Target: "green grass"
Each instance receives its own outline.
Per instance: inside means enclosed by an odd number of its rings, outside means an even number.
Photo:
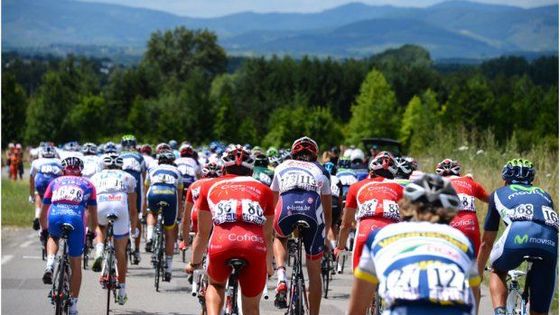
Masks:
[[[29,185],[27,180],[23,180],[13,181],[3,177],[1,181],[1,191],[2,201],[1,212],[2,226],[17,226],[30,227],[34,216],[34,206],[28,202]]]

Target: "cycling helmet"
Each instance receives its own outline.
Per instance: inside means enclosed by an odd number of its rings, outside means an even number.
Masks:
[[[146,154],[151,155],[152,153],[152,148],[149,144],[145,144],[141,146],[140,151],[142,154]]]
[[[267,157],[279,156],[279,154],[278,150],[274,147],[269,147],[267,151],[266,152]]]
[[[81,173],[84,167],[84,163],[81,159],[77,157],[72,156],[66,158],[61,161],[61,164],[63,168],[63,171],[64,175],[81,176]]]
[[[411,175],[414,169],[413,165],[410,161],[403,157],[396,157],[395,160],[397,169],[397,173],[395,174],[395,178],[404,179],[408,179]]]
[[[338,168],[345,169],[350,169],[351,167],[351,160],[343,157],[338,160]]]
[[[172,150],[176,150],[178,146],[178,144],[176,140],[170,140],[169,142],[169,146],[170,146]]]
[[[137,141],[134,135],[128,134],[129,135],[124,135],[121,140],[121,145],[124,150],[133,149],[136,147]]]
[[[123,163],[123,158],[118,155],[120,154],[114,153],[110,153],[106,155],[105,155],[103,159],[103,161],[105,168],[110,169],[122,169]]]
[[[272,167],[276,167],[280,164],[282,163],[282,158],[278,156],[273,156],[268,158],[269,162],[269,163]]]
[[[159,154],[165,152],[171,152],[172,150],[171,146],[169,144],[165,143],[161,143],[156,146],[156,154]]]
[[[175,156],[173,152],[169,151],[165,151],[160,153],[157,155],[158,164],[173,164],[175,160]]]
[[[264,154],[264,153],[261,147],[260,146],[256,146],[251,149],[251,153],[255,156],[260,154]]]
[[[255,162],[249,151],[245,149],[239,144],[232,146],[228,146],[227,150],[223,153],[222,157],[222,161],[225,169],[232,166],[241,166],[246,168],[252,171]]]
[[[365,160],[365,155],[363,151],[361,149],[357,148],[353,150],[352,151],[350,155],[350,159],[352,163],[363,163]]]
[[[180,149],[179,149],[181,158],[182,157],[193,157],[194,153],[194,151],[191,145],[189,144],[185,144],[181,145]]]
[[[394,156],[390,152],[386,151],[381,151],[372,159],[369,165],[369,171],[374,173],[375,175],[391,179],[396,175],[397,171],[397,167],[396,162]]]
[[[56,152],[53,146],[48,145],[41,148],[40,155],[43,158],[53,158],[56,156]]]
[[[449,159],[445,159],[436,165],[436,173],[441,176],[450,176],[452,175],[459,176],[461,172],[461,166],[458,161],[456,161]]]
[[[322,166],[332,175],[336,175],[337,171],[337,168],[335,164],[331,162],[327,162]]]
[[[93,143],[88,143],[90,142],[86,143],[82,146],[81,151],[84,155],[96,155],[97,153],[97,146]]]
[[[118,150],[116,145],[112,142],[109,142],[105,144],[104,151],[106,153],[118,153]]]
[[[218,163],[214,162],[209,162],[201,169],[203,177],[207,177],[211,178],[218,177],[222,175],[222,168]]]
[[[412,171],[414,171],[418,170],[418,163],[413,157],[407,156],[402,157],[411,164],[409,165],[412,167]]]
[[[316,142],[312,139],[306,136],[298,139],[293,142],[291,149],[291,155],[293,159],[302,159],[310,161],[314,161],[317,159],[318,151],[318,146]]]
[[[254,156],[254,161],[255,159],[254,166],[261,167],[268,167],[269,163],[268,157],[261,152],[260,152]]]
[[[243,148],[246,150],[251,151],[252,147],[251,144],[246,143],[246,144],[243,145]]]
[[[532,162],[528,160],[522,159],[514,159],[507,162],[504,166],[502,172],[502,177],[504,181],[508,184],[524,184],[528,185],[531,184],[535,177],[536,171]]]
[[[404,190],[404,197],[412,203],[415,204],[419,203],[432,209],[443,208],[456,213],[460,202],[456,192],[449,181],[438,175],[434,174],[424,174],[423,176],[407,185]]]

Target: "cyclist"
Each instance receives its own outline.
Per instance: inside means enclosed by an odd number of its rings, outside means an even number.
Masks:
[[[123,159],[122,170],[133,176],[136,181],[135,193],[136,197],[136,209],[142,209],[144,203],[144,180],[146,176],[146,165],[143,156],[135,150],[137,142],[136,139],[133,135],[124,135],[121,140],[122,151],[119,156]],[[140,250],[140,238],[135,238],[134,243],[133,259],[132,264],[138,265],[141,259],[139,248]],[[135,220],[137,229],[141,232],[142,224],[137,220]]]
[[[450,180],[453,187],[458,194],[461,202],[458,208],[459,212],[451,222],[450,225],[458,229],[465,234],[473,244],[475,252],[475,257],[477,256],[480,244],[480,234],[478,218],[477,219],[475,204],[475,198],[487,203],[488,201],[488,194],[482,185],[474,180],[472,175],[461,176],[461,165],[456,161],[449,159],[445,159],[436,166],[436,173]]]
[[[472,244],[461,232],[447,225],[456,213],[459,200],[456,193],[449,182],[434,174],[429,174],[405,187],[404,198],[401,202],[401,216],[404,221],[414,221],[393,224],[370,232],[360,257],[359,265],[354,272],[355,277],[351,293],[349,315],[365,314],[367,308],[371,306],[376,286],[388,314],[441,315],[469,315],[474,305],[470,290],[480,285],[480,279],[476,266]]]
[[[344,203],[350,186],[358,181],[356,174],[351,168],[351,161],[347,158],[341,157],[338,162],[337,173],[336,175],[340,182],[342,186],[342,201],[344,205]]]
[[[321,260],[323,253],[326,235],[332,224],[332,203],[330,181],[330,175],[317,161],[318,147],[315,141],[305,136],[294,141],[291,150],[292,159],[285,161],[277,167],[271,187],[274,192],[277,203],[275,213],[275,225],[276,237],[274,247],[274,255],[276,260],[278,281],[275,304],[279,307],[286,307],[286,297],[287,291],[285,266],[287,237],[292,233],[295,223],[299,220],[305,220],[310,225],[310,229],[306,230],[303,239],[305,247],[307,266],[309,278],[309,289],[310,315],[319,315],[320,304],[322,295],[321,276]]]
[[[339,227],[343,207],[342,204],[342,185],[340,181],[336,175],[337,171],[336,165],[332,162],[328,162],[323,165],[324,167],[330,175],[331,188],[332,196],[332,221],[331,228],[327,236],[332,250],[336,247],[336,242],[339,231],[338,227]]]
[[[81,151],[83,155],[82,159],[84,162],[84,169],[81,175],[90,179],[94,174],[103,170],[103,160],[97,156],[97,146],[93,143],[86,143],[81,147]]]
[[[180,250],[185,250],[188,246],[188,236],[190,231],[197,233],[198,223],[198,212],[197,208],[193,207],[200,194],[201,185],[207,181],[222,175],[221,166],[213,162],[209,162],[202,169],[202,178],[196,181],[188,188],[186,196],[184,211],[182,218],[183,240],[180,245]]]
[[[405,157],[395,157],[395,161],[397,169],[394,180],[398,183],[402,185],[403,187],[410,183],[410,177],[414,170],[414,167],[411,161]]]
[[[104,147],[104,154],[114,153],[118,153],[118,149],[115,143],[111,142],[107,142]]]
[[[179,151],[180,158],[176,159],[175,163],[182,176],[183,186],[185,193],[189,186],[197,180],[201,175],[201,170],[200,166],[195,158],[195,154],[194,150],[190,144],[182,144]],[[185,196],[183,194],[183,199]]]
[[[172,151],[169,151],[158,154],[158,166],[151,170],[146,181],[149,186],[147,195],[148,203],[148,223],[146,248],[151,250],[153,242],[153,232],[156,221],[155,212],[161,206],[157,204],[163,202],[162,210],[164,234],[165,234],[165,269],[163,281],[170,282],[172,273],[172,262],[174,251],[174,247],[178,233],[177,222],[178,209],[182,209],[182,200],[181,195],[183,191],[182,184],[181,175],[177,168],[174,164],[175,156]]]
[[[208,246],[208,263],[207,270],[209,281],[206,293],[206,306],[209,315],[221,315],[226,283],[231,271],[227,263],[231,258],[244,259],[248,264],[240,271],[239,282],[241,291],[243,314],[250,315],[259,314],[259,304],[261,295],[267,279],[267,272],[272,274],[272,228],[274,212],[274,197],[270,188],[251,177],[254,162],[249,151],[238,145],[228,147],[222,157],[224,176],[206,181],[201,187],[200,194],[195,206],[199,209],[198,222],[198,233],[193,244],[192,260],[185,268],[188,273],[201,265],[204,252]]]
[[[126,289],[126,279],[127,265],[126,250],[129,234],[129,228],[132,227],[132,238],[138,238],[139,232],[137,227],[136,180],[132,175],[122,170],[123,162],[123,158],[115,153],[111,153],[103,159],[105,169],[93,176],[91,180],[96,188],[97,196],[98,220],[95,257],[92,269],[95,273],[101,271],[106,229],[106,225],[108,224],[107,215],[114,214],[118,217],[113,226],[113,236],[116,253],[119,289],[117,298],[117,302],[121,305],[125,304],[127,300]]]
[[[269,164],[269,161],[267,156],[260,152],[256,152],[254,156],[254,167],[252,177],[256,179],[262,183],[268,186],[272,185],[272,180],[274,175],[274,171],[273,171],[268,168]]]
[[[366,241],[370,231],[383,227],[389,224],[399,222],[400,218],[398,201],[402,198],[403,191],[403,187],[395,181],[391,180],[397,172],[396,162],[392,154],[386,151],[381,151],[370,163],[369,167],[370,173],[369,178],[365,179],[354,184],[350,188],[347,197],[337,246],[335,250],[336,257],[345,249],[347,238],[354,219],[357,221],[357,234],[353,248],[353,270],[357,267],[362,249]]]
[[[61,228],[64,223],[72,224],[74,229],[70,234],[68,240],[68,251],[70,259],[71,276],[70,283],[70,293],[71,297],[70,314],[77,314],[77,305],[81,282],[81,258],[85,241],[84,223],[84,213],[87,209],[89,217],[89,227],[92,232],[97,223],[96,189],[88,179],[80,176],[84,166],[82,159],[75,157],[69,157],[62,160],[63,175],[51,181],[45,192],[40,217],[40,224],[43,231],[48,228],[49,237],[47,243],[47,261],[45,271],[42,279],[44,284],[52,284],[52,278],[56,254],[58,250],[58,241],[61,235]]]
[[[45,146],[39,149],[41,150],[39,153],[40,158],[32,162],[30,172],[29,186],[30,190],[29,201],[35,203],[35,217],[33,221],[33,230],[40,230],[39,216],[41,211],[42,203],[45,191],[52,180],[62,175],[62,166],[60,160],[56,156],[56,152],[53,146]]]
[[[176,155],[175,156],[177,160],[180,156],[178,148],[178,142],[175,140],[170,140],[169,143],[168,143],[171,148],[174,155]]]
[[[155,160],[152,156],[152,148],[149,144],[145,144],[141,146],[140,152],[142,155],[144,159],[145,164],[147,168],[147,171],[149,171],[149,167],[153,164]]]
[[[351,167],[354,171],[358,180],[362,180],[368,177],[368,173],[369,174],[367,161],[364,153],[361,149],[357,148],[353,149],[350,155]]]
[[[492,193],[489,198],[489,206],[484,225],[484,229],[478,259],[478,269],[481,274],[489,257],[492,269],[490,277],[490,291],[495,314],[506,314],[505,306],[507,293],[506,278],[508,271],[517,268],[522,262],[525,256],[536,256],[541,257],[543,261],[535,261],[530,272],[532,278],[529,284],[530,300],[530,310],[532,315],[548,313],[556,281],[556,270],[558,246],[558,214],[554,208],[551,196],[541,188],[532,185],[536,172],[533,165],[530,161],[522,159],[514,159],[507,162],[503,168],[502,175],[505,185]],[[499,240],[494,244],[497,235],[500,218],[507,226]]]

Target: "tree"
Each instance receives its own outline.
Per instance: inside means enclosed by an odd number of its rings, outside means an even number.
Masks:
[[[2,120],[2,144],[7,145],[11,140],[22,141],[22,136],[24,132],[27,103],[27,99],[22,86],[16,82],[16,79],[14,75],[4,72],[2,75]]]
[[[435,133],[436,127],[439,123],[438,115],[439,105],[437,102],[435,93],[428,89],[421,97],[415,96],[413,97],[407,106],[403,116],[400,134],[400,140],[404,145],[409,147],[410,151],[415,152],[422,152],[422,150],[430,145],[436,136]]]
[[[112,136],[116,130],[102,128],[101,129],[97,122],[105,122],[111,115],[111,114],[107,107],[105,99],[99,96],[89,94],[91,95],[82,96],[79,101],[71,110],[69,117],[69,123],[78,136],[80,141],[97,141],[102,136]]]
[[[348,125],[348,133],[346,137],[348,143],[353,144],[358,144],[362,138],[370,137],[374,136],[379,137],[396,137],[400,118],[400,113],[396,103],[396,99],[394,93],[382,74],[377,70],[373,69],[367,76],[361,86],[360,93],[351,108],[352,116]]]

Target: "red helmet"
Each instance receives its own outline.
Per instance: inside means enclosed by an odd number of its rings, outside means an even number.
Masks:
[[[226,150],[222,156],[223,167],[226,168],[232,166],[242,166],[252,170],[254,165],[254,160],[251,155],[250,151],[241,146],[242,145],[236,144],[238,145],[230,145]]]
[[[458,161],[456,161],[449,159],[445,159],[436,165],[436,173],[441,176],[450,176],[452,175],[459,176],[461,172],[461,166]]]
[[[142,144],[140,151],[141,153],[151,155],[152,153],[152,147],[148,144],[144,144],[143,146]]]
[[[180,156],[183,157],[191,157],[194,155],[194,151],[191,145],[189,144],[182,144],[179,150],[180,152]]]
[[[318,155],[318,146],[316,142],[312,139],[306,136],[303,137],[298,139],[293,142],[291,149],[291,156],[296,160],[298,155],[303,153],[306,152],[312,155],[312,160],[316,160]]]
[[[81,176],[84,165],[83,161],[80,158],[76,157],[67,157],[61,161],[61,164],[63,168],[63,171],[64,175]]]
[[[386,151],[381,151],[372,159],[369,165],[369,170],[374,172],[376,175],[381,176],[387,178],[394,178],[398,170],[398,166],[394,157],[390,152]]]

